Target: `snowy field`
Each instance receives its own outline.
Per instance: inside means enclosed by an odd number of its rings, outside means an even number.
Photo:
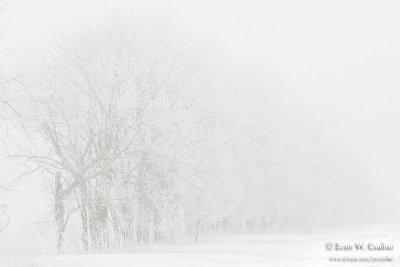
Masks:
[[[40,256],[21,264],[20,266],[39,267],[102,267],[113,266],[118,267],[139,266],[143,267],[174,266],[188,266],[192,267],[199,266],[249,266],[271,266],[275,267],[284,266],[400,266],[399,254],[400,240],[400,227],[386,226],[375,226],[375,227],[353,228],[347,228],[300,234],[272,234],[256,236],[252,235],[229,237],[222,237],[217,239],[188,244],[177,244],[170,246],[165,246],[138,248],[132,254],[74,255],[52,256]],[[361,252],[354,251],[343,251],[335,252],[326,250],[326,243],[350,244],[359,243],[369,244],[368,243],[393,245],[393,251],[382,251],[374,252],[366,250]],[[381,263],[373,262],[347,262],[337,263],[328,261],[330,257],[365,258],[390,258],[394,261]]]

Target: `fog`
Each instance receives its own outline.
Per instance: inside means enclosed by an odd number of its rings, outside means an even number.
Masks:
[[[172,27],[173,36],[190,48],[188,53],[200,54],[198,77],[182,91],[189,98],[194,98],[195,108],[186,118],[177,113],[170,115],[184,125],[181,131],[193,138],[199,136],[203,141],[198,147],[182,152],[174,171],[185,175],[195,173],[183,167],[191,165],[213,174],[205,178],[210,188],[224,187],[227,195],[220,196],[217,191],[210,193],[209,204],[201,204],[211,216],[236,205],[246,209],[236,203],[214,205],[210,203],[241,198],[251,211],[243,216],[258,217],[250,212],[265,211],[280,227],[273,226],[268,231],[301,231],[339,225],[362,225],[374,223],[394,223],[398,221],[400,160],[400,107],[399,103],[400,37],[396,33],[400,24],[400,3],[396,1],[203,1],[43,1],[16,0],[4,2],[5,11],[0,14],[1,69],[4,76],[17,77],[19,82],[4,91],[3,95],[16,103],[26,103],[24,97],[18,99],[21,86],[35,93],[44,94],[37,84],[29,84],[33,77],[46,77],[46,57],[51,54],[61,72],[69,68],[68,62],[51,49],[54,39],[69,47],[76,45],[78,52],[88,56],[89,50],[80,50],[80,39],[90,43],[90,36],[99,43],[106,41],[99,37],[102,33],[111,35],[113,24],[136,23],[132,17],[138,16],[140,32],[144,37],[148,32],[146,26],[156,18],[159,27]],[[33,174],[16,182],[3,199],[12,222],[2,235],[15,236],[23,228],[48,219],[52,208],[45,175]],[[9,150],[22,151],[28,146],[23,139],[25,128],[16,128],[11,122],[9,135],[3,139]],[[21,173],[19,165],[6,153],[0,163],[0,173],[8,181]],[[64,100],[73,102],[74,93],[59,90]],[[199,126],[190,124],[199,114],[206,123]],[[176,72],[176,77],[185,76],[188,64],[185,60],[183,69]],[[68,231],[75,234],[79,228],[76,223]],[[142,51],[152,53],[150,45]],[[75,237],[65,241],[75,244]],[[73,112],[72,104],[64,109]],[[5,117],[14,116],[4,111]],[[30,112],[41,109],[28,108]],[[185,140],[178,132],[176,136]]]

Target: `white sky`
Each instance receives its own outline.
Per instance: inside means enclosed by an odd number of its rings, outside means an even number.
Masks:
[[[384,0],[376,1],[367,0],[297,1],[156,1],[139,1],[71,0],[8,0],[5,5],[10,9],[0,21],[4,26],[2,30],[3,45],[15,50],[34,43],[61,25],[79,24],[83,19],[100,18],[109,10],[120,6],[147,11],[157,9],[182,18],[184,22],[208,35],[218,45],[221,52],[234,64],[249,64],[258,68],[263,75],[276,77],[281,87],[322,113],[333,115],[337,124],[338,130],[351,139],[359,150],[359,154],[367,160],[370,174],[387,182],[389,188],[395,188],[400,172],[400,48],[400,2]]]

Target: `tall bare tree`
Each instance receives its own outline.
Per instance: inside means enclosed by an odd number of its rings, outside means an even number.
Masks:
[[[108,25],[102,25],[98,28],[76,33],[72,37],[64,37],[55,41],[45,55],[40,55],[28,72],[33,70],[34,75],[29,75],[20,81],[26,90],[26,97],[28,102],[26,127],[37,145],[20,153],[9,153],[12,157],[29,163],[32,171],[44,171],[54,182],[54,203],[58,250],[62,251],[63,235],[69,219],[76,210],[80,213],[83,250],[99,250],[113,241],[121,245],[134,242],[155,242],[161,240],[162,220],[172,216],[175,193],[172,164],[177,151],[191,141],[187,134],[195,114],[190,108],[192,104],[188,96],[192,93],[193,57],[188,55],[183,45],[176,42],[177,36],[161,28],[124,22]]]
[[[14,79],[13,77],[9,77],[6,73],[3,73],[4,66],[0,65],[0,147],[3,147],[4,137],[8,132],[8,124],[9,116],[14,115],[20,115],[13,105],[13,103],[8,99],[7,95],[8,88],[10,84]],[[0,212],[1,216],[0,223],[0,233],[6,229],[10,222],[10,218],[6,214],[6,204],[1,202],[0,203]],[[9,187],[8,182],[4,182],[4,177],[0,177],[0,201],[4,201],[5,192],[9,191]],[[4,2],[0,7],[0,15],[5,11]],[[0,52],[0,56],[3,57],[3,53]]]

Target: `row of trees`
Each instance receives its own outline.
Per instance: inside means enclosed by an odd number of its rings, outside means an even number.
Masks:
[[[118,247],[127,247],[141,243],[156,243],[188,238],[196,240],[203,235],[264,231],[315,221],[318,207],[327,197],[320,198],[326,185],[318,176],[319,160],[312,160],[318,153],[303,153],[292,158],[298,151],[285,147],[300,140],[305,143],[292,145],[305,152],[311,145],[302,136],[294,141],[283,136],[293,131],[282,128],[283,119],[269,120],[269,125],[259,125],[263,120],[247,115],[243,107],[221,108],[225,96],[218,95],[220,83],[215,83],[216,72],[223,72],[211,68],[203,50],[190,44],[188,37],[171,27],[135,18],[131,20],[116,20],[59,36],[34,56],[30,55],[24,62],[18,82],[8,85],[8,89],[19,97],[7,105],[13,116],[7,116],[19,141],[5,144],[6,155],[18,163],[19,177],[46,178],[51,195],[57,250],[62,253],[65,243],[78,233],[72,229],[79,229],[81,248],[85,251],[98,251]],[[241,120],[235,117],[239,113],[245,117]],[[274,134],[264,132],[269,126]]]
[[[161,27],[149,27],[137,24],[123,23],[114,23],[66,37],[60,37],[42,54],[38,54],[26,67],[24,78],[19,81],[25,92],[25,103],[19,102],[24,114],[21,120],[21,125],[29,140],[21,150],[9,149],[8,156],[21,162],[25,170],[23,175],[42,173],[49,181],[54,202],[54,213],[57,236],[57,248],[62,251],[65,231],[74,216],[80,219],[82,250],[99,250],[113,246],[127,246],[137,243],[157,242],[189,237],[197,238],[200,232],[221,231],[231,220],[222,216],[222,209],[214,212],[220,216],[210,217],[209,209],[224,199],[215,199],[219,179],[206,172],[204,144],[209,142],[208,133],[212,128],[207,112],[202,105],[204,98],[201,88],[204,84],[195,69],[199,65],[198,50],[193,53],[180,37]]]

